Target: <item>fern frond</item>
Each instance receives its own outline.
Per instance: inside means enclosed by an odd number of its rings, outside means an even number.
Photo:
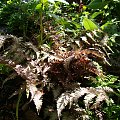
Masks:
[[[69,104],[71,106],[69,106],[70,108],[74,101],[75,103],[77,101],[79,97],[81,97],[85,94],[89,92],[88,89],[84,88],[80,88],[80,89],[73,90],[75,91],[70,93],[68,92],[64,93],[58,98],[57,103],[57,109],[58,117],[60,118],[62,110],[66,108],[65,107]]]
[[[57,109],[58,117],[60,120],[61,113],[64,108],[65,110],[65,108],[68,104],[70,109],[73,104],[74,103],[78,102],[78,99],[83,96],[84,96],[84,101],[86,109],[86,110],[88,109],[96,109],[100,107],[101,107],[101,103],[105,101],[108,102],[109,102],[109,98],[106,93],[104,89],[106,89],[106,88],[102,87],[104,88],[96,88],[90,87],[84,88],[80,87],[80,88],[75,90],[71,92],[66,92],[62,94],[61,95],[58,99],[57,102]],[[113,92],[113,90],[109,88],[107,88],[108,89],[110,89],[109,92]],[[89,104],[90,106],[91,104],[93,105],[89,108]],[[95,97],[95,101],[93,100]]]
[[[38,88],[34,85],[36,84],[31,84],[27,85],[28,87],[27,88],[28,90],[31,94],[31,100],[29,101],[33,100],[36,107],[36,108],[38,115],[41,108],[43,101],[42,102],[43,91],[41,90],[42,91],[38,90]]]
[[[54,85],[55,84],[59,85],[64,92],[62,94],[59,91],[53,94],[56,94],[55,98],[59,97],[57,100],[57,110],[58,118],[60,119],[62,111],[66,108],[67,105],[69,105],[69,109],[71,109],[73,104],[78,102],[79,97],[80,99],[84,98],[83,101],[85,105],[85,110],[90,109],[96,109],[100,107],[103,101],[108,102],[109,98],[106,93],[108,92],[112,92],[114,91],[110,88],[106,87],[97,88],[91,87],[79,87],[78,83],[79,84],[87,86],[87,82],[83,81],[86,80],[83,78],[90,76],[99,76],[103,74],[102,70],[98,67],[96,66],[99,66],[99,62],[103,61],[107,62],[106,55],[101,49],[100,49],[102,45],[100,45],[93,49],[94,45],[100,43],[98,42],[100,41],[95,39],[99,37],[93,33],[89,33],[86,37],[82,37],[87,45],[89,47],[81,47],[79,41],[77,41],[77,43],[73,40],[71,45],[71,39],[69,42],[69,40],[63,44],[59,43],[61,45],[56,47],[59,49],[52,48],[54,50],[50,50],[47,45],[46,47],[45,45],[41,46],[41,50],[39,51],[36,46],[35,46],[31,43],[24,43],[20,41],[17,37],[11,36],[6,37],[8,38],[0,37],[1,42],[0,43],[0,63],[2,63],[8,65],[14,69],[18,75],[20,75],[24,80],[25,78],[27,86],[26,84],[27,98],[31,93],[31,100],[33,100],[36,107],[38,114],[40,110],[42,105],[42,100],[44,87],[46,87],[50,84]],[[67,46],[68,42],[70,44],[71,48],[73,48],[70,52],[63,46]],[[74,48],[74,43],[78,46]],[[9,46],[6,44],[10,44]],[[71,88],[69,87],[72,86]]]
[[[88,108],[89,110],[89,105],[93,103],[92,99],[93,101],[93,97],[94,98],[97,96],[93,93],[91,93],[87,94],[84,98],[84,102],[87,110]]]

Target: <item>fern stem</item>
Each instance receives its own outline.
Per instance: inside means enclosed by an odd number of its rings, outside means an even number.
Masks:
[[[41,45],[43,41],[43,29],[42,16],[43,9],[43,4],[41,2],[41,0],[40,1],[40,2],[42,5],[41,5],[40,14],[40,38],[39,45]]]
[[[18,117],[19,105],[22,95],[21,93],[22,89],[19,90],[19,91],[17,104],[16,105],[16,120],[18,120]]]
[[[39,13],[41,13],[40,16],[40,31],[41,29],[40,36],[40,41],[42,44],[43,36],[43,32],[42,19],[42,11]]]

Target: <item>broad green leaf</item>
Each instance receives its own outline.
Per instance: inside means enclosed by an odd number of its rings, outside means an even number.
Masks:
[[[100,9],[105,7],[105,5],[106,5],[110,2],[108,1],[96,0],[94,0],[88,4],[87,7],[93,9]]]
[[[98,11],[100,12],[94,12],[91,16],[92,20],[93,19],[99,15],[103,13],[103,11]]]
[[[7,4],[11,4],[12,2],[13,1],[9,0],[7,2]]]
[[[37,5],[35,9],[37,10],[41,9],[41,6],[43,10],[44,8],[44,7],[48,1],[49,0],[41,0],[39,4]]]
[[[41,9],[42,5],[41,3],[37,5],[35,9],[37,10]]]
[[[84,18],[83,21],[83,25],[86,30],[91,30],[98,29],[98,26],[93,22],[89,19],[88,18]]]
[[[74,21],[70,21],[72,22],[70,23],[74,25],[76,29],[79,29],[81,27],[80,24]]]
[[[102,31],[103,30],[108,27],[108,26],[114,24],[110,21],[107,21],[106,23],[101,26]]]

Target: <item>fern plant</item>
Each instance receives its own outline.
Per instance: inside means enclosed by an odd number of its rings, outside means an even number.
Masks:
[[[80,37],[82,38],[83,46],[81,46],[75,40],[74,44],[77,49],[72,48],[73,42],[70,46],[72,50],[69,51],[64,47],[67,42],[57,46],[54,44],[51,50],[48,45],[42,44],[40,52],[33,44],[29,42],[23,43],[21,39],[11,35],[5,36],[0,36],[1,44],[0,48],[1,52],[0,63],[10,66],[13,70],[14,69],[25,81],[24,85],[27,87],[23,87],[22,92],[26,90],[27,97],[31,97],[30,101],[34,101],[37,111],[38,115],[44,102],[46,93],[52,92],[53,97],[51,101],[53,106],[48,107],[47,105],[44,109],[48,111],[47,113],[52,112],[56,114],[52,114],[59,118],[65,119],[63,118],[68,114],[63,110],[67,109],[76,113],[71,117],[75,119],[81,118],[79,119],[90,119],[90,114],[93,114],[94,110],[97,117],[98,115],[98,119],[103,119],[104,116],[101,110],[105,102],[109,107],[109,104],[112,104],[112,98],[109,98],[108,93],[118,95],[114,90],[114,88],[110,86],[112,84],[107,81],[105,85],[104,82],[105,78],[104,73],[100,66],[101,65],[110,64],[107,60],[108,56],[106,53],[106,45],[100,44],[98,43],[102,41],[95,42],[96,36],[96,31],[91,34],[90,32],[88,38],[84,36]],[[16,91],[10,98],[14,95],[19,94]],[[84,44],[89,44],[88,45],[88,48],[85,47]],[[110,80],[114,83],[117,79]],[[100,79],[99,81],[95,80],[96,77]],[[104,85],[101,84],[103,80]],[[91,48],[96,45],[97,47]],[[90,86],[93,84],[94,87]],[[46,113],[44,110],[43,113]],[[49,115],[49,117],[53,117]],[[3,85],[4,87],[4,82]]]
[[[98,25],[95,24],[91,19],[95,18],[103,13],[102,11],[96,13],[89,17],[89,12],[84,11],[85,6],[81,2],[80,5],[74,4],[72,7],[64,1],[63,2],[56,2],[50,3],[48,8],[48,0],[41,0],[37,6],[36,6],[37,2],[34,3],[30,0],[30,4],[24,4],[21,6],[23,7],[19,6],[22,11],[14,14],[9,11],[13,16],[9,20],[9,25],[18,28],[14,26],[13,22],[18,23],[15,18],[25,15],[22,22],[26,21],[28,25],[28,22],[25,18],[31,21],[35,29],[30,38],[34,43],[29,42],[25,42],[23,38],[18,38],[12,35],[0,36],[0,64],[4,64],[13,69],[13,73],[9,73],[11,74],[3,81],[1,88],[4,88],[6,84],[9,80],[13,80],[16,76],[20,76],[25,80],[19,84],[20,88],[13,93],[14,94],[8,96],[8,99],[12,99],[12,97],[16,95],[20,95],[16,107],[16,118],[19,119],[18,110],[21,94],[25,93],[29,101],[24,105],[29,105],[30,102],[34,102],[36,109],[36,113],[44,120],[48,119],[51,120],[59,119],[66,120],[77,120],[94,119],[98,120],[107,119],[120,119],[118,114],[120,109],[119,104],[120,103],[119,98],[119,78],[111,75],[107,75],[106,71],[112,63],[110,57],[113,52],[108,43],[109,38],[108,34],[99,29]],[[17,26],[19,26],[26,29],[21,29],[24,33],[25,37],[31,31],[27,32],[29,26],[33,31],[33,27],[25,24],[21,24]],[[35,16],[38,16],[34,12],[35,6],[39,11],[40,18],[34,19]],[[35,44],[34,38],[39,38],[40,48],[36,47]],[[92,8],[93,7],[100,7],[94,5],[95,1],[93,1],[86,7],[90,8],[91,4],[93,4]],[[99,24],[104,24],[101,28],[104,29],[107,26],[103,21]],[[37,35],[36,30],[39,30],[40,25],[40,35]],[[71,10],[78,14],[65,14],[67,13],[71,13]],[[75,11],[76,7],[80,7],[79,8],[79,11]],[[106,3],[103,5],[109,4],[104,1],[99,3]],[[102,18],[109,14],[104,14]],[[32,9],[28,10],[31,5]],[[43,12],[46,12],[44,17]],[[11,9],[12,5],[11,3],[10,8]],[[61,9],[62,6],[66,6]],[[93,9],[91,13],[95,11]],[[45,22],[41,21],[45,19]],[[115,114],[115,117],[111,116]],[[45,34],[45,39],[43,38]],[[40,20],[40,23],[37,22]],[[21,17],[22,21],[23,17]]]

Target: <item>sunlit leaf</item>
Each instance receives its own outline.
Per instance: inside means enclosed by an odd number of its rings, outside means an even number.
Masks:
[[[41,3],[37,5],[35,9],[37,10],[41,9],[42,5]]]
[[[7,3],[7,4],[11,4],[12,2],[12,0],[8,0]]]
[[[77,101],[79,97],[81,97],[85,94],[89,92],[88,89],[84,88],[79,88],[81,89],[76,89],[76,90],[70,93],[67,92],[62,94],[58,99],[57,102],[57,109],[58,117],[60,120],[61,113],[64,108],[65,110],[65,108],[69,103],[69,108],[71,108],[71,105],[74,104],[72,103]]]
[[[84,18],[83,21],[83,25],[86,30],[93,30],[98,29],[98,26],[93,22],[89,19],[88,18]]]
[[[66,92],[62,94],[61,95],[58,99],[57,102],[57,109],[58,117],[60,120],[61,113],[66,106],[68,105],[71,107],[69,107],[70,109],[73,104],[74,103],[78,102],[78,100],[79,98],[84,96],[85,107],[88,108],[91,104],[92,102],[92,104],[91,108],[93,109],[94,108],[98,108],[101,104],[101,102],[109,102],[109,98],[106,93],[109,92],[107,93],[112,93],[113,91],[114,90],[108,87],[98,87],[94,88],[92,87],[88,87],[84,88],[80,87],[79,89],[75,89],[74,91],[70,92]],[[95,97],[95,101],[94,99]]]
[[[30,83],[29,88],[31,95],[31,100],[33,100],[36,107],[36,108],[38,115],[41,108],[42,104],[42,100],[43,92],[39,90],[38,89],[35,85],[31,84]]]
[[[41,3],[45,4],[45,3],[49,1],[47,0],[41,0]]]
[[[42,106],[43,101],[42,103],[42,98],[43,92],[39,91],[37,91],[34,96],[33,100],[36,107],[36,108],[38,115],[40,110]]]

